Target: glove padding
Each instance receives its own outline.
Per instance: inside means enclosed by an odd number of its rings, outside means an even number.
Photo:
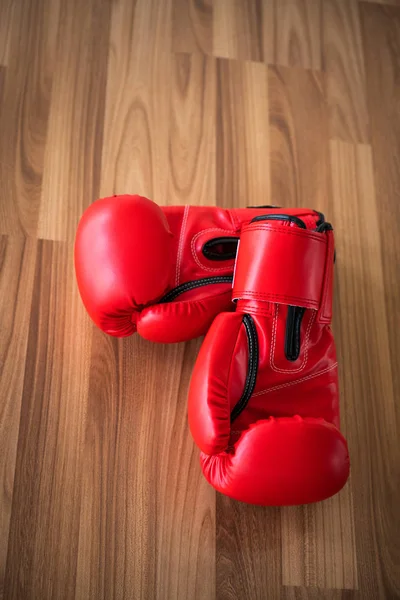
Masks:
[[[324,413],[332,419],[332,398],[321,398],[320,388],[337,392],[336,368],[321,375],[287,387],[279,387],[263,396],[251,398],[246,409],[231,425],[231,414],[246,385],[248,357],[242,314],[232,313],[217,316],[202,345],[192,376],[189,397],[189,422],[194,440],[202,451],[200,459],[203,472],[208,482],[219,491],[235,499],[254,504],[278,506],[303,504],[322,500],[335,494],[342,488],[348,478],[349,462],[347,443],[336,426],[322,417],[298,416],[296,408],[304,414]],[[293,416],[267,417],[268,414],[283,414],[293,409]],[[275,387],[271,380],[270,387]]]
[[[275,223],[252,223],[243,227],[237,262],[233,296],[237,303],[236,312],[217,315],[204,341],[194,368],[189,393],[189,423],[194,439],[201,451],[201,464],[205,477],[219,491],[238,500],[260,505],[289,505],[316,502],[332,496],[342,488],[350,474],[347,444],[339,429],[338,377],[335,347],[330,327],[333,261],[333,235],[327,224],[316,222],[309,232],[290,219]]]
[[[106,333],[117,336],[128,336],[136,331],[149,340],[159,342],[172,342],[189,340],[205,333],[219,312],[232,310],[231,291],[234,262],[241,227],[266,209],[238,209],[226,210],[218,207],[180,206],[161,207],[141,196],[124,195],[98,200],[87,209],[79,223],[75,244],[75,262],[77,281],[82,299],[91,318]],[[294,208],[293,212],[308,220],[314,212]],[[279,209],[266,210],[272,214]]]

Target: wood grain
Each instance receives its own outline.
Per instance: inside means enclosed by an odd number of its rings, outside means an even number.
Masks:
[[[0,112],[2,109],[2,104],[4,88],[5,84],[6,72],[6,67],[0,65]]]
[[[9,27],[7,76],[5,80],[0,117],[0,180],[5,183],[0,187],[0,232],[14,234],[26,233],[36,235],[40,205],[45,147],[51,92],[51,88],[57,37],[59,1],[46,0],[21,0],[14,4],[5,25]]]
[[[264,60],[272,64],[285,66],[321,70],[321,0],[276,0],[272,2],[264,2],[264,25],[266,25],[263,38],[267,46],[269,39],[274,39],[274,47],[272,56],[270,50],[266,49]],[[272,20],[275,31],[274,36],[268,26]]]
[[[139,193],[151,198],[160,204],[165,204],[169,177],[168,169],[171,65],[171,0],[137,0],[134,4],[129,0],[123,0],[113,4],[110,43],[110,56],[108,69],[106,109],[102,159],[101,197],[116,193]]]
[[[260,61],[270,64],[316,69],[321,69],[321,32],[320,28],[321,8],[321,0],[271,0],[267,1],[255,0],[214,0],[214,41],[213,52],[215,56],[236,59]]]
[[[262,5],[261,0],[214,0],[213,9],[213,52],[215,56],[226,58],[258,61],[262,60],[263,54],[262,27]]]
[[[216,162],[215,158],[216,148],[216,60],[199,55],[179,54],[174,56],[172,62],[171,106],[169,142],[170,175],[168,200],[170,204],[208,204],[212,205],[216,203]]]
[[[400,319],[398,310],[400,250],[397,228],[400,218],[400,121],[399,116],[400,96],[399,73],[400,38],[400,8],[363,5],[361,9],[367,73],[367,92],[370,117],[376,196],[379,208],[378,221],[381,234],[382,256],[382,268],[384,280],[385,301],[389,324],[389,339],[393,381],[395,390],[400,389],[400,344],[397,333],[400,328]],[[397,424],[400,426],[400,416]]]
[[[1,325],[0,348],[0,539],[0,598],[4,598],[4,581],[14,479],[22,392],[26,359],[27,341],[26,331],[28,326],[32,294],[36,247],[36,242],[19,237],[11,238],[0,236],[0,305]]]
[[[323,77],[317,73],[281,68],[270,68],[271,170],[271,185],[273,202],[285,206],[297,205],[302,206],[308,205],[324,213],[328,220],[333,219],[332,208],[330,162],[328,139],[328,115],[324,96]],[[352,485],[351,480],[340,494],[326,502],[312,506],[283,508],[281,517],[282,529],[282,580],[284,585],[338,589],[358,589],[357,561],[354,525],[354,509],[352,495]],[[308,101],[300,104],[296,101],[300,90],[300,96]],[[346,423],[342,417],[342,429],[346,435]]]
[[[227,207],[269,203],[269,167],[268,163],[269,151],[268,92],[268,71],[266,65],[219,60],[217,64],[217,130],[216,167],[217,205]]]
[[[337,251],[337,281],[339,313],[337,317],[337,334],[338,357],[342,366],[341,375],[342,410],[345,414],[350,455],[352,459],[351,479],[354,498],[357,554],[363,558],[358,563],[360,587],[363,598],[396,598],[400,591],[397,567],[399,563],[398,535],[400,525],[399,504],[399,478],[400,450],[398,442],[397,395],[393,382],[389,337],[390,320],[385,301],[385,283],[382,268],[382,242],[379,227],[379,206],[375,194],[371,148],[364,145],[356,146],[333,140],[330,146],[333,188],[333,220],[336,229]],[[349,225],[349,206],[358,215]]]
[[[398,239],[400,195],[400,10],[392,0],[164,0],[71,0],[4,0],[0,1],[0,253],[0,599],[133,600],[380,600],[400,598],[400,445],[399,283],[400,245]],[[349,442],[352,475],[342,493],[313,507],[264,508],[237,503],[215,492],[201,474],[198,454],[187,425],[186,402],[190,376],[202,340],[170,346],[150,344],[136,336],[121,341],[104,335],[91,324],[79,297],[75,282],[72,240],[80,213],[98,195],[139,192],[163,204],[214,204],[225,207],[269,204],[307,206],[321,210],[334,225],[337,246],[334,329],[339,363],[342,429]]]
[[[171,384],[167,407],[159,414],[159,423],[155,433],[160,450],[156,467],[157,489],[157,497],[160,517],[157,523],[157,543],[158,553],[156,586],[159,599],[166,597],[182,599],[195,598],[206,600],[216,596],[216,542],[215,537],[216,525],[215,490],[205,481],[200,469],[199,452],[192,439],[188,429],[186,409],[189,381],[202,339],[184,344],[180,375],[177,379],[178,368],[171,374],[170,367],[171,362],[167,356],[164,373],[159,371],[159,382],[157,390],[155,411],[159,410],[159,392],[164,389],[167,373],[171,379],[176,378],[176,393]],[[173,349],[168,348],[169,355]]]
[[[32,305],[27,344],[27,358],[23,388],[19,434],[5,584],[5,598],[35,597],[46,598],[71,598],[74,593],[77,557],[81,475],[80,452],[84,426],[89,367],[89,355],[92,329],[77,292],[74,275],[71,246],[39,241],[34,276]]]
[[[263,598],[280,598],[281,571],[280,508],[248,506],[217,494],[217,539],[216,543],[217,553],[217,591],[216,598],[223,600]]]
[[[373,3],[376,4],[387,5],[400,6],[400,0],[359,0],[359,2]]]
[[[330,137],[355,142],[369,142],[369,119],[366,104],[364,59],[361,38],[358,5],[356,0],[351,0],[344,2],[340,0],[323,0],[322,8],[323,63],[326,73],[327,96],[329,108]]]
[[[351,484],[349,483],[340,494],[322,503],[310,506],[282,508],[282,568],[283,572],[282,581],[285,586],[300,586],[333,589],[357,589],[358,585],[353,505]]]
[[[7,66],[9,60],[10,42],[15,6],[15,2],[11,0],[3,0],[0,4],[0,66]]]
[[[215,592],[215,493],[200,474],[198,455],[187,429],[185,408],[188,382],[199,345],[197,341],[186,345],[152,345],[135,336],[126,344],[117,343],[96,332],[93,341],[87,422],[84,447],[84,475],[78,560],[77,593],[79,598],[212,598]],[[100,566],[101,578],[96,575]]]
[[[38,231],[39,237],[56,240],[73,240],[79,219],[84,209],[99,196],[102,142],[108,50],[108,44],[103,42],[109,37],[110,12],[108,0],[81,2],[77,0],[62,3],[56,66],[52,89],[52,97],[48,128]]]
[[[212,54],[213,50],[213,4],[212,0],[173,0],[172,48],[174,52],[182,53],[183,52],[193,53],[198,52],[205,54]]]
[[[324,98],[323,81],[320,73],[280,67],[269,67],[269,102],[271,193],[271,203],[283,206],[309,206],[318,210],[325,198],[329,197],[329,160],[328,137],[328,117]],[[302,102],[298,102],[298,97],[302,97]]]
[[[283,600],[358,600],[362,598],[359,592],[354,590],[331,590],[319,588],[297,587],[283,587],[281,598]]]

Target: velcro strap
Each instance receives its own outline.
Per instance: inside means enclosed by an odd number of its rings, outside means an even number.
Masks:
[[[326,278],[331,278],[331,268],[327,268],[328,250],[328,240],[333,242],[332,232],[323,233],[282,225],[255,222],[248,225],[242,229],[236,265],[235,277],[233,287],[233,299],[256,300],[297,306],[314,309],[319,309],[326,300]],[[331,258],[333,267],[333,256]]]

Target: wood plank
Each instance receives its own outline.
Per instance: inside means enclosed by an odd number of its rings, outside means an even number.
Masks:
[[[2,183],[0,190],[0,233],[26,233],[36,236],[41,195],[44,156],[51,92],[52,78],[56,49],[59,15],[59,0],[22,0],[13,4],[13,10],[9,11],[5,24],[9,37],[7,41],[8,55],[8,68],[3,90],[2,109],[0,113],[0,179]]]
[[[217,64],[217,126],[216,169],[217,205],[225,207],[269,204],[269,132],[268,109],[268,71],[266,65],[254,63],[219,60]]]
[[[199,52],[205,54],[212,54],[213,50],[213,4],[212,0],[173,0],[172,48],[174,52],[183,53],[181,52],[192,53]]]
[[[0,348],[0,481],[1,488],[0,495],[0,598],[4,598],[4,581],[10,523],[20,415],[27,345],[26,331],[28,326],[35,268],[36,242],[21,237],[16,238],[0,237],[0,305],[1,325]]]
[[[268,2],[263,1],[261,15],[261,36],[262,50],[261,57],[263,61],[268,64],[274,64],[276,60],[276,29],[278,25],[276,16],[277,10],[277,6],[275,0],[272,0]]]
[[[323,502],[312,505],[300,507],[290,507],[282,509],[282,558],[283,584],[287,586],[300,586],[331,589],[357,589],[358,585],[354,522],[354,514],[351,487],[348,483],[341,493]]]
[[[262,5],[261,0],[214,0],[213,7],[213,54],[218,57],[235,59],[259,61],[263,60],[262,19]]]
[[[390,356],[392,367],[392,374],[395,390],[400,389],[400,343],[398,333],[400,329],[400,318],[398,308],[398,301],[400,292],[399,277],[400,253],[400,243],[398,237],[398,224],[400,220],[400,117],[399,112],[400,94],[399,75],[400,39],[400,8],[362,5],[361,10],[367,73],[367,92],[371,126],[371,137],[377,202],[379,207],[379,215],[378,226],[381,231],[382,263],[385,291],[385,299],[389,329]],[[400,416],[398,423],[400,428]]]
[[[248,599],[280,598],[281,569],[280,509],[271,507],[257,507],[234,501],[217,493],[217,589],[216,598],[223,600]]]
[[[0,4],[0,67],[8,65],[9,59],[11,35],[12,28],[14,20],[14,12],[16,3],[11,0],[3,0]]]
[[[333,140],[330,146],[333,188],[332,219],[336,229],[338,306],[336,339],[341,371],[341,406],[345,421],[352,468],[351,472],[360,590],[362,599],[393,598],[399,595],[400,585],[397,569],[398,560],[399,502],[398,469],[400,462],[398,435],[397,391],[394,386],[390,349],[389,330],[392,322],[385,301],[386,289],[382,267],[384,263],[381,234],[379,229],[380,209],[375,193],[371,147],[364,145],[357,146]],[[349,223],[349,209],[356,217]]]
[[[0,233],[0,297],[0,598],[90,598],[266,599],[374,599],[399,597],[400,460],[398,392],[400,386],[398,297],[400,170],[399,85],[400,23],[399,0],[134,0],[62,3],[57,0],[1,0],[0,7]],[[36,241],[37,235],[71,241],[80,212],[98,195],[129,191],[145,193],[160,203],[216,203],[226,207],[253,204],[307,205],[323,210],[336,229],[337,254],[334,328],[340,368],[342,430],[348,436],[352,468],[350,481],[340,495],[315,506],[275,509],[246,506],[219,495],[204,481],[186,422],[187,387],[200,340],[186,345],[156,346],[135,337],[119,342],[94,331],[76,292],[71,243]],[[229,61],[212,57],[215,41]]]
[[[6,67],[0,65],[0,111],[2,110],[2,106],[3,94],[5,84],[6,72]]]
[[[74,240],[77,223],[83,211],[99,194],[102,142],[110,17],[110,4],[107,0],[82,2],[77,0],[62,3],[56,70],[54,78],[46,150],[38,232],[39,237],[56,240]]]
[[[322,76],[316,72],[293,69],[270,67],[269,90],[271,134],[271,202],[282,206],[309,206],[325,212],[331,205],[328,133],[328,116],[324,97]],[[307,507],[282,508],[282,580],[284,585],[336,588],[357,588],[357,569],[355,553],[353,510],[351,491],[348,486],[340,495],[323,503]],[[302,102],[298,103],[298,97],[302,97]]]
[[[328,118],[324,96],[322,75],[316,72],[280,67],[269,67],[269,102],[271,186],[270,203],[282,206],[307,206],[318,209],[322,199],[329,197],[329,155],[327,125]]]
[[[74,594],[77,556],[80,495],[80,450],[84,429],[89,367],[89,357],[92,328],[77,292],[73,270],[72,245],[39,241],[38,246],[28,336],[27,357],[23,389],[16,467],[4,595],[8,598],[72,598]]]
[[[355,142],[369,142],[369,121],[366,103],[364,59],[360,27],[358,5],[356,0],[351,0],[344,2],[340,0],[324,0],[322,7],[323,62],[326,73],[326,86],[329,109],[329,133],[331,138]]]
[[[121,372],[122,345],[116,339],[103,335],[98,329],[94,329],[91,348],[87,412],[81,462],[82,466],[82,491],[79,522],[79,538],[75,598],[96,598],[117,597],[117,593],[113,596],[114,585],[113,568],[118,556],[117,549],[121,543],[121,537],[115,529],[117,522],[117,500],[123,500],[125,491],[121,489],[127,478],[119,476],[115,465],[119,455],[117,448],[121,420],[126,403],[118,391]],[[126,552],[122,549],[123,557]]]
[[[273,20],[276,35],[272,35],[271,28],[264,30],[264,40],[274,39],[274,50],[272,55],[267,51],[264,60],[272,64],[290,67],[301,67],[305,69],[321,70],[321,0],[276,0],[264,4],[264,23]],[[274,15],[267,13],[274,9]],[[273,5],[273,9],[268,8]]]
[[[360,2],[365,3],[363,2],[376,4],[387,5],[400,6],[400,0],[358,0]]]
[[[198,453],[188,432],[186,414],[187,386],[200,341],[177,345],[153,345],[135,336],[119,344],[96,331],[93,341],[87,424],[84,449],[84,474],[78,561],[77,598],[211,598],[215,596],[215,492],[206,482],[200,472]]]
[[[187,421],[187,401],[189,384],[194,364],[203,339],[196,339],[184,345],[181,367],[170,371],[172,346],[168,347],[168,353],[165,364],[159,372],[160,362],[155,359],[154,363],[158,376],[155,411],[159,411],[159,404],[162,390],[165,400],[161,403],[166,407],[164,411],[160,411],[154,434],[156,442],[153,454],[158,453],[155,475],[157,482],[157,504],[160,517],[157,521],[157,593],[160,600],[165,597],[178,599],[197,598],[204,600],[216,597],[216,510],[215,491],[205,480],[200,468],[199,451],[192,440]],[[166,386],[167,379],[176,381],[175,385]],[[177,356],[182,351],[178,347]]]
[[[321,33],[320,29],[321,11],[321,0],[272,0],[264,3],[259,0],[234,1],[226,0],[214,0],[214,43],[213,52],[215,56],[245,60],[262,61],[268,64],[316,69],[321,69]]]
[[[398,441],[394,442],[393,419],[397,418],[397,441],[400,428],[400,414],[398,408],[398,392],[400,381],[399,343],[398,336],[400,321],[398,312],[400,245],[396,235],[400,216],[399,204],[400,164],[400,122],[399,111],[400,91],[398,73],[400,50],[400,8],[364,4],[359,6],[361,11],[367,79],[367,95],[371,126],[371,137],[376,195],[376,224],[380,233],[380,271],[371,282],[375,289],[378,282],[384,296],[386,328],[381,339],[375,341],[380,362],[386,357],[381,355],[381,343],[389,341],[389,358],[391,368],[381,372],[380,376],[391,377],[386,383],[392,393],[387,397],[381,397],[379,389],[375,397],[375,402],[384,405],[379,414],[379,424],[373,438],[377,447],[376,469],[386,469],[386,476],[371,483],[381,487],[374,492],[379,498],[373,497],[374,507],[378,499],[385,508],[385,517],[380,511],[373,521],[376,545],[384,557],[378,574],[379,582],[389,597],[400,595],[400,578],[396,567],[399,563],[399,551],[397,541],[400,529],[399,511],[395,508],[400,505]],[[382,325],[377,321],[376,329]],[[365,540],[367,549],[369,540]]]
[[[297,586],[293,588],[285,587],[285,591],[291,589],[296,591],[284,595],[290,598],[352,598],[359,597],[355,591],[359,586],[358,578],[357,555],[354,517],[353,482],[351,477],[344,489],[337,495],[321,503],[300,507],[282,508],[282,560],[283,582],[285,586]],[[328,221],[334,219],[335,214],[332,195],[320,196],[316,208],[325,214]],[[341,330],[337,323],[341,320],[338,285],[336,281],[334,292],[334,313],[333,328],[336,341],[341,338]],[[348,429],[346,410],[346,399],[341,392],[341,430],[347,439]],[[342,380],[346,364],[338,348],[340,392],[343,388]],[[336,221],[333,220],[333,225],[336,230]]]
[[[165,204],[169,178],[169,136],[171,64],[171,27],[172,11],[171,0],[137,0],[134,4],[129,0],[122,0],[112,6],[111,47],[107,81],[107,96],[102,159],[101,196],[125,193],[139,193],[148,197],[160,204]]]
[[[332,590],[319,588],[301,587],[283,587],[282,590],[281,600],[354,600],[363,599],[359,592],[355,590]]]
[[[226,206],[245,206],[249,204],[265,204],[270,202],[268,166],[269,146],[268,89],[268,69],[265,65],[252,63],[237,63],[220,60],[218,64],[218,115],[217,146],[217,203]],[[217,501],[217,598],[279,598],[281,579],[281,513],[280,509],[254,507],[236,502],[218,494]]]
[[[216,68],[215,59],[198,55],[179,54],[173,57],[172,63],[170,134],[169,148],[170,172],[168,200],[170,204],[195,204],[212,205],[216,203],[216,168],[215,164],[216,144]]]

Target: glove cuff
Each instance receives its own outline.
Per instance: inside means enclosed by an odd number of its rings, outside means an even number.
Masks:
[[[259,302],[284,304],[318,310],[317,321],[323,323],[330,323],[332,311],[332,287],[334,252],[333,230],[329,229],[322,232],[303,229],[278,222],[256,221],[243,227],[238,251],[233,288],[233,300],[255,300]]]

